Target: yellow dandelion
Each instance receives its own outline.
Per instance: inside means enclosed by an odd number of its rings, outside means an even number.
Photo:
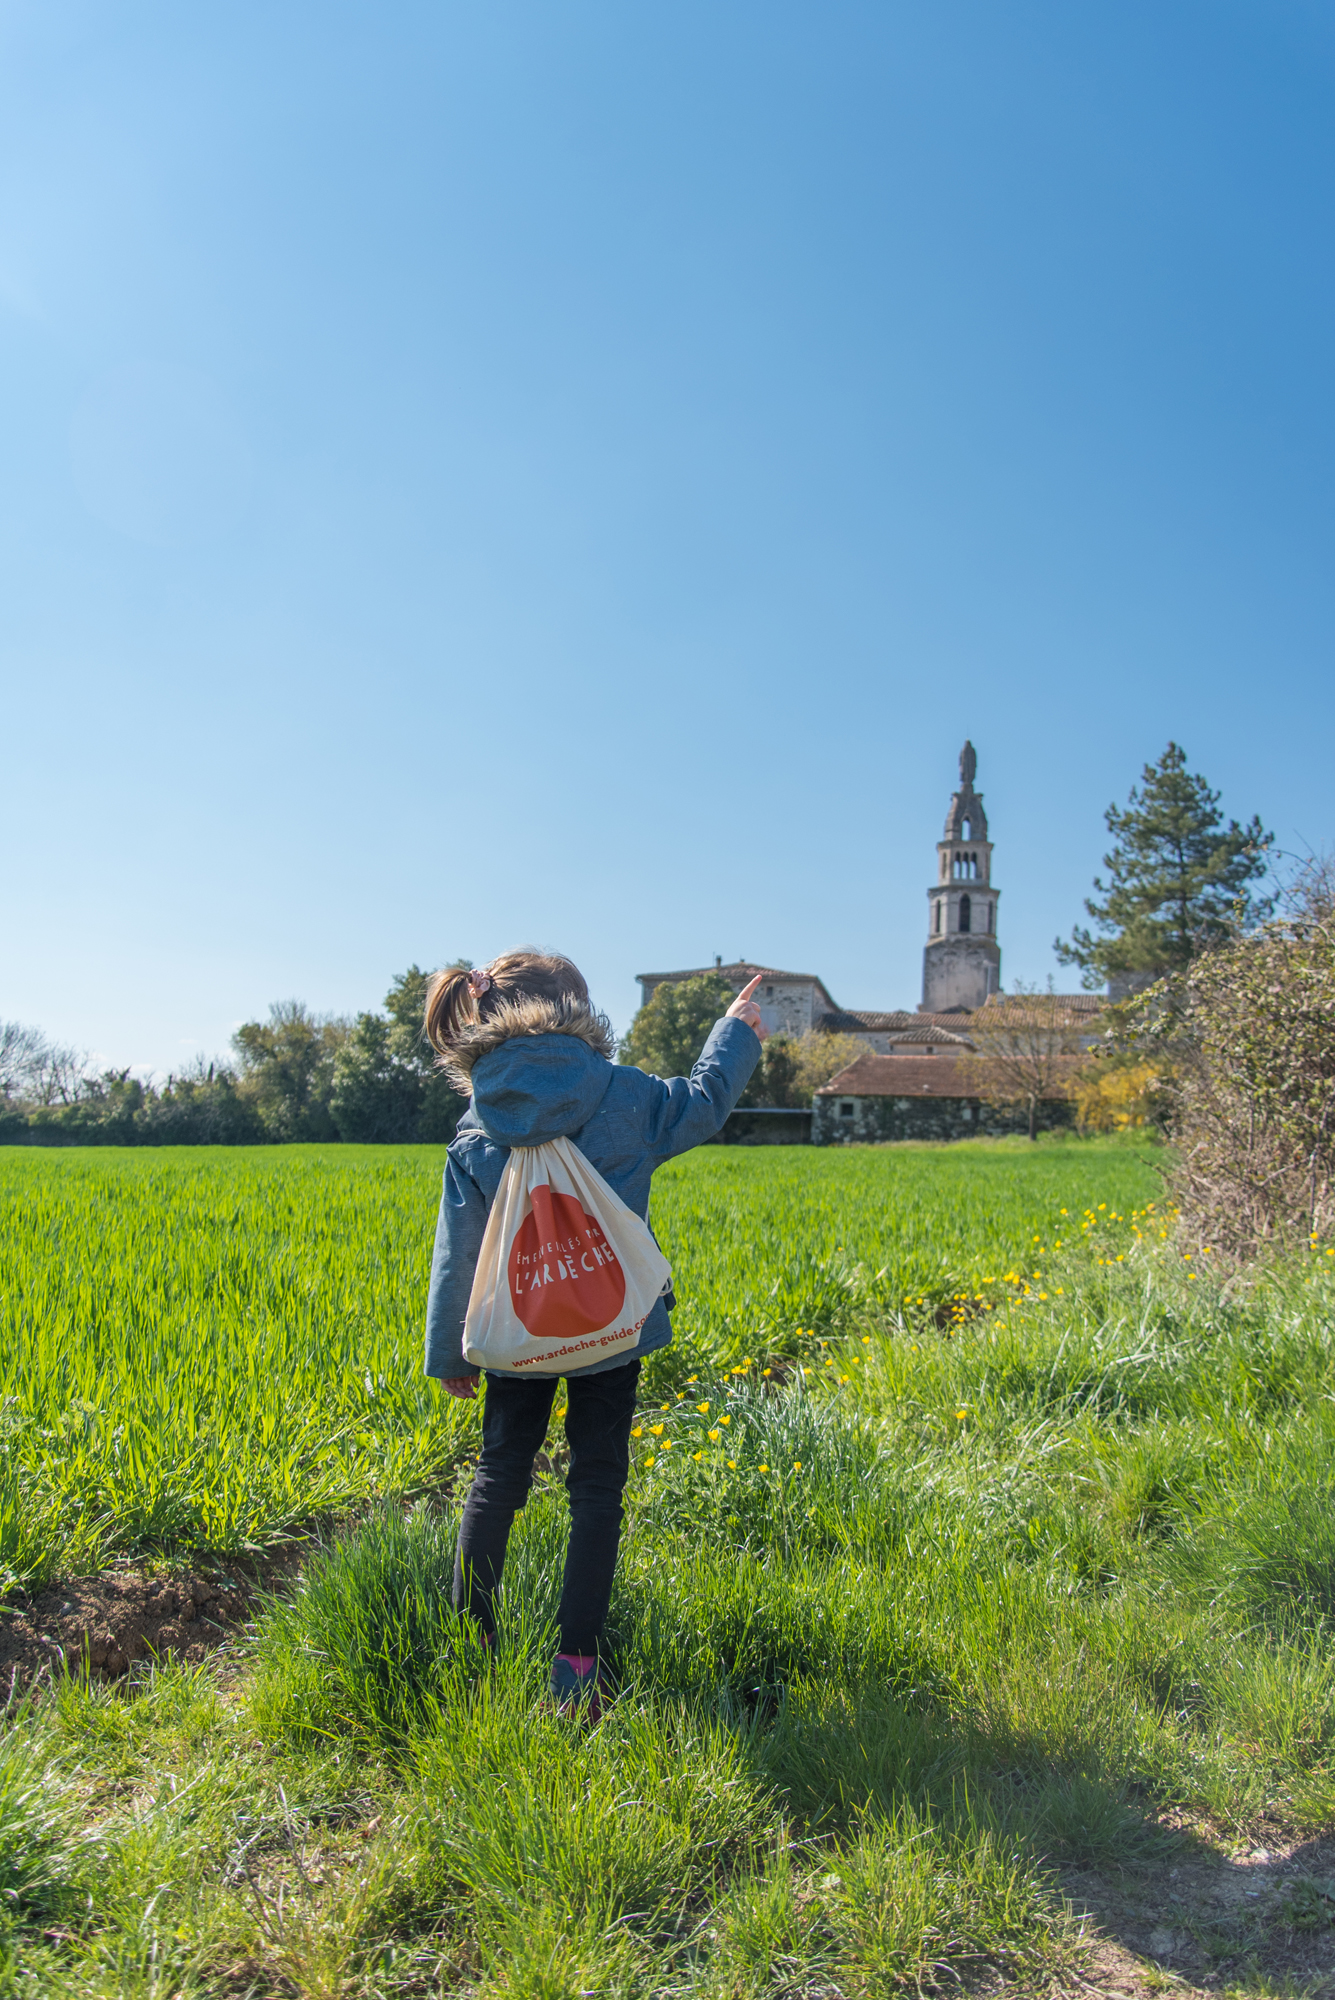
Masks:
[[[698,1382],[698,1375],[694,1375],[687,1379],[687,1386],[690,1386]]]
[[[651,1434],[656,1437],[661,1435],[665,1429],[664,1425],[660,1423],[650,1427]]]
[[[644,1460],[645,1469],[652,1469],[656,1462],[654,1457],[651,1455]]]
[[[721,1435],[719,1429],[711,1429],[708,1434],[709,1441],[713,1442],[717,1442]]]
[[[800,1472],[803,1468],[802,1461],[795,1461],[793,1468],[796,1471]]]
[[[702,1414],[707,1413],[710,1407],[709,1401],[702,1401],[696,1405],[697,1411]]]
[[[662,1449],[664,1450],[671,1449],[673,1445],[673,1439],[664,1439]]]
[[[763,1377],[767,1377],[771,1376],[772,1372],[771,1368],[765,1368],[762,1372]]]
[[[699,1461],[703,1455],[702,1451],[698,1451],[692,1455],[695,1461]]]
[[[767,1464],[762,1463],[758,1469],[761,1474],[768,1473],[769,1469]]]
[[[727,1463],[728,1469],[736,1469],[736,1460],[728,1459]]]
[[[720,1417],[719,1422],[725,1426],[731,1423],[731,1414],[725,1414]]]
[[[962,1420],[966,1418],[968,1413],[967,1408],[956,1409],[955,1416],[957,1420]]]
[[[640,1438],[643,1434],[643,1425],[636,1425],[630,1434],[634,1438]]]

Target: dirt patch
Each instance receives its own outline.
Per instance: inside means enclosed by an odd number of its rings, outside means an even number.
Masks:
[[[111,1681],[125,1677],[138,1662],[179,1660],[197,1664],[251,1620],[264,1593],[280,1588],[298,1569],[308,1550],[297,1544],[255,1563],[150,1571],[127,1569],[60,1582],[32,1598],[12,1597],[0,1607],[0,1701],[62,1671],[88,1672],[92,1678]]]
[[[1192,1837],[1150,1874],[1062,1871],[1062,1885],[1077,1913],[1089,1913],[1092,1956],[1088,1975],[1092,1984],[1106,1993],[1139,1996],[1165,1991],[1213,1993],[1254,1983],[1308,1990],[1335,1978],[1335,1839],[1247,1846],[1230,1856]]]

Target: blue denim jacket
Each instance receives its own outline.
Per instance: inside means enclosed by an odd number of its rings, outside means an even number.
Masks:
[[[480,1372],[462,1358],[463,1327],[484,1229],[511,1148],[568,1136],[628,1206],[647,1219],[651,1177],[657,1165],[717,1135],[760,1057],[760,1041],[746,1022],[726,1017],[715,1025],[689,1079],[661,1080],[631,1066],[615,1065],[570,1032],[514,1035],[477,1061],[472,1071],[473,1097],[448,1150],[427,1303],[425,1373],[442,1380]],[[670,1342],[672,1325],[663,1299],[653,1305],[635,1348],[571,1373],[591,1374],[617,1368]]]

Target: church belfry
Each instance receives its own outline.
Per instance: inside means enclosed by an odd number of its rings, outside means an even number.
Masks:
[[[1000,950],[997,942],[996,909],[999,893],[990,880],[992,851],[981,795],[974,790],[976,752],[967,740],[960,757],[960,788],[952,795],[942,840],[937,843],[938,861],[937,880],[928,890],[928,939],[924,952],[923,991],[920,1011],[941,1012],[980,1007],[1000,986]]]

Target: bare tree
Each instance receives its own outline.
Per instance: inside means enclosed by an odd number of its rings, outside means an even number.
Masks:
[[[43,1037],[40,1050],[31,1066],[29,1077],[29,1092],[41,1106],[78,1103],[87,1093],[90,1085],[87,1069],[89,1059],[87,1053],[66,1045],[47,1043]]]
[[[986,1103],[1001,1108],[1026,1107],[1029,1139],[1035,1139],[1039,1104],[1045,1100],[1070,1098],[1090,1029],[1088,1016],[1073,1009],[1062,996],[1017,984],[1012,994],[995,996],[973,1015],[967,1030],[975,1052],[960,1061],[961,1079]]]
[[[1283,856],[1290,865],[1282,880],[1279,901],[1284,915],[1298,924],[1318,924],[1328,921],[1335,913],[1335,851],[1328,849],[1298,857]]]
[[[9,1021],[0,1021],[0,1101],[8,1102],[25,1097],[46,1051],[46,1040],[38,1029]]]

